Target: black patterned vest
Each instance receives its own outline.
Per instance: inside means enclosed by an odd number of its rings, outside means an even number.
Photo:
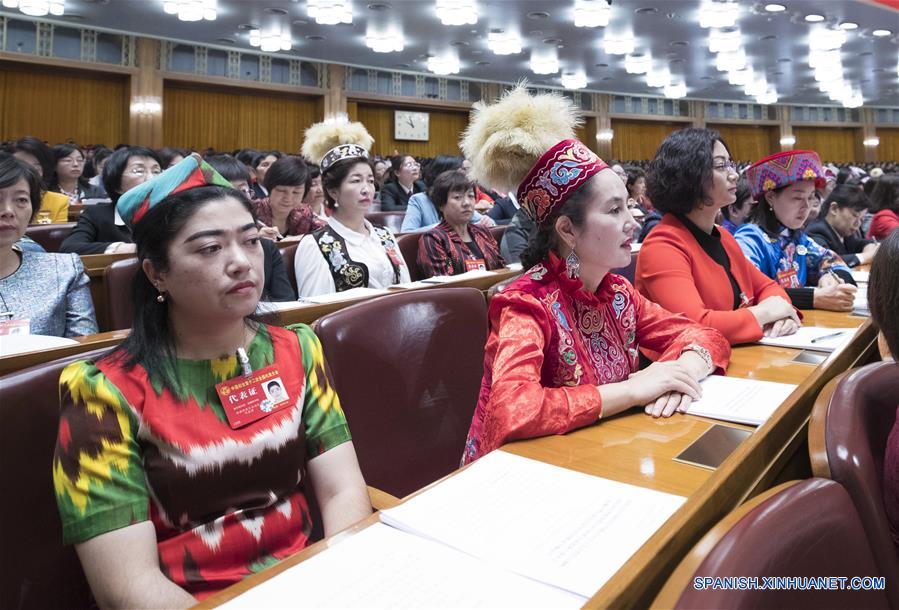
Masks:
[[[327,263],[335,284],[336,291],[340,292],[359,287],[368,287],[369,279],[369,269],[364,263],[355,262],[349,257],[345,240],[333,228],[327,226],[312,233],[314,239]],[[394,271],[395,277],[394,283],[399,283],[401,276],[400,267],[397,263],[400,256],[399,248],[391,233],[383,227],[378,225],[372,225],[373,230],[388,254],[388,258]]]

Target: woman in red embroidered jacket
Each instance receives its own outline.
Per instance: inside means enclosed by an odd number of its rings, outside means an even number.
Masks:
[[[484,377],[462,460],[468,463],[512,440],[567,432],[638,405],[657,418],[685,410],[701,391],[698,381],[713,372],[723,372],[728,363],[730,345],[719,332],[669,312],[641,296],[626,279],[608,271],[627,264],[636,223],[627,208],[627,193],[619,177],[583,144],[573,138],[577,117],[571,102],[557,95],[531,96],[521,87],[506,94],[498,104],[478,108],[461,144],[464,154],[472,160],[474,179],[502,191],[517,186],[518,201],[538,226],[521,260],[528,271],[491,300]],[[638,351],[641,346],[660,354],[659,361],[638,372]]]
[[[455,275],[478,269],[494,270],[506,265],[499,251],[499,247],[488,228],[470,223],[475,203],[475,185],[463,170],[451,170],[440,174],[435,180],[429,194],[442,220],[436,227],[423,235],[419,243],[418,264],[425,278],[440,275]]]

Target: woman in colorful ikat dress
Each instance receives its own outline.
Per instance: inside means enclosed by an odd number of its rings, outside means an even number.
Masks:
[[[821,309],[848,311],[852,309],[856,288],[848,267],[836,253],[821,246],[809,237],[802,228],[812,208],[816,189],[825,185],[825,172],[817,152],[800,150],[780,153],[765,158],[750,166],[746,173],[753,196],[757,202],[749,223],[742,225],[734,236],[747,258],[767,276],[778,281],[798,309]]]
[[[74,544],[100,607],[186,607],[306,547],[313,525],[306,497],[312,490],[320,507],[325,535],[333,534],[371,513],[370,504],[339,400],[327,383],[321,345],[305,324],[282,328],[261,324],[252,319],[263,285],[263,254],[250,202],[195,154],[119,199],[117,211],[133,230],[143,271],[135,277],[135,312],[131,335],[120,348],[94,362],[80,361],[68,366],[61,375],[61,416],[53,473],[65,542]],[[284,392],[276,397],[265,389],[278,379]]]
[[[497,190],[517,190],[517,199],[539,227],[521,259],[528,271],[491,300],[484,377],[462,460],[468,463],[512,440],[567,432],[638,405],[650,415],[666,417],[683,410],[701,393],[698,381],[713,372],[723,372],[728,363],[730,345],[719,332],[669,312],[641,296],[626,279],[608,271],[628,264],[636,223],[627,208],[627,191],[616,173],[573,136],[578,117],[570,101],[555,95],[530,96],[525,89],[518,87],[493,106],[478,106],[461,146],[471,162],[475,180]],[[658,362],[638,372],[638,350],[643,346],[661,355]]]

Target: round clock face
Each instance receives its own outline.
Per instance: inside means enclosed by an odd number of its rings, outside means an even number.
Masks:
[[[427,141],[429,138],[429,114],[424,112],[403,111],[397,110],[395,113],[395,132],[394,137],[398,140],[404,140]]]

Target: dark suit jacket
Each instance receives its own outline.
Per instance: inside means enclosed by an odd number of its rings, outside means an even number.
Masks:
[[[264,254],[264,287],[262,300],[269,301],[296,301],[297,297],[289,280],[283,258],[278,247],[273,241],[264,238],[260,240]]]
[[[509,224],[513,217],[516,215],[517,209],[515,205],[509,197],[503,197],[495,200],[494,205],[489,211],[487,215],[496,222],[497,225],[504,225]]]
[[[407,207],[408,201],[411,195],[421,192],[426,191],[427,187],[423,181],[419,180],[414,182],[412,194],[408,194],[396,181],[387,182],[383,187],[380,192],[381,211],[405,211]]]
[[[111,243],[118,242],[132,243],[132,237],[130,229],[126,226],[116,226],[115,221],[115,209],[113,203],[90,205],[84,208],[73,230],[60,246],[60,251],[64,253],[91,254],[102,254]]]
[[[859,265],[859,260],[856,254],[862,251],[866,245],[873,243],[873,241],[861,238],[854,235],[841,239],[835,230],[822,218],[818,218],[807,227],[806,231],[809,236],[822,246],[831,250],[841,256],[848,266],[853,267]]]

